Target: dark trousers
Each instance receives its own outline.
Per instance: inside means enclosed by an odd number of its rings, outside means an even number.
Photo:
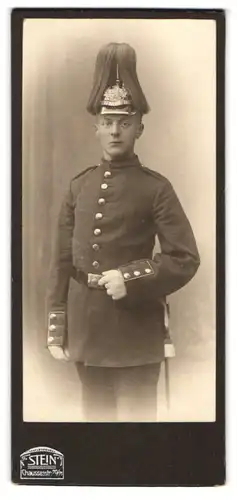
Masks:
[[[98,422],[131,421],[157,421],[157,387],[160,370],[160,363],[132,367],[110,368],[86,366],[81,363],[76,363],[77,369],[82,386],[82,397],[83,409],[86,421]]]

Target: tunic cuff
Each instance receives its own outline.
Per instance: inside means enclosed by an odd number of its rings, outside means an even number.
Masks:
[[[47,343],[47,347],[56,346],[64,347],[66,342],[66,315],[65,311],[50,311],[49,315],[48,316],[48,322]]]
[[[124,281],[125,282],[127,282],[143,278],[147,278],[155,274],[155,272],[149,260],[140,260],[136,261],[133,261],[125,265],[120,266],[119,269],[122,273]]]

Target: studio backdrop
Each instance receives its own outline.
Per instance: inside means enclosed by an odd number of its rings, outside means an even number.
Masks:
[[[215,22],[211,20],[173,19],[151,20],[137,19],[28,19],[24,22],[23,43],[23,289],[23,417],[25,421],[80,421],[82,417],[80,385],[74,364],[54,360],[46,349],[45,298],[55,223],[61,202],[71,178],[84,169],[100,162],[101,152],[94,133],[93,118],[85,110],[91,87],[96,56],[100,47],[109,41],[128,42],[136,50],[138,76],[151,109],[144,119],[144,133],[137,143],[136,152],[144,165],[166,176],[173,185],[193,228],[201,258],[201,265],[194,279],[183,289],[169,297],[171,312],[171,330],[176,349],[176,357],[170,360],[171,407],[168,413],[165,403],[163,371],[159,384],[159,421],[215,421],[215,290],[216,216],[215,212],[216,162],[216,43]]]

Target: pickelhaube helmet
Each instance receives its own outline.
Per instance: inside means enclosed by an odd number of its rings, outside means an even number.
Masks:
[[[132,115],[138,112],[142,115],[149,111],[149,107],[145,96],[143,92],[137,76],[136,67],[136,54],[134,49],[127,43],[110,43],[101,48],[97,56],[94,75],[94,80],[87,107],[88,112],[94,115],[100,114],[105,115],[111,114]]]

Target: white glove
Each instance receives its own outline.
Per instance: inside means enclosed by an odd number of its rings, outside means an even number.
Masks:
[[[69,361],[69,353],[67,349],[63,349],[62,347],[58,346],[48,346],[48,348],[51,354],[54,358],[58,360],[62,360]]]

